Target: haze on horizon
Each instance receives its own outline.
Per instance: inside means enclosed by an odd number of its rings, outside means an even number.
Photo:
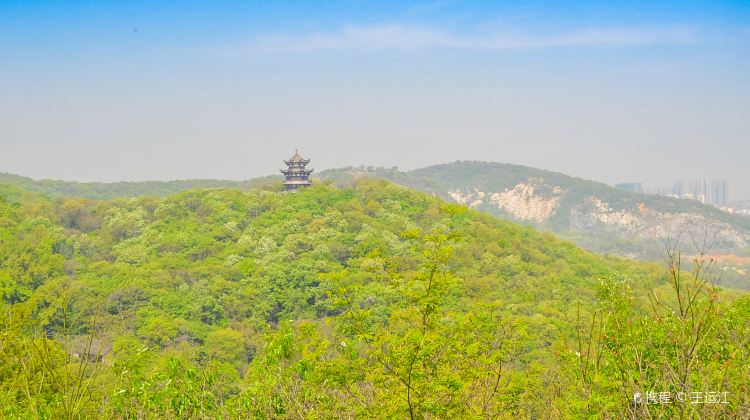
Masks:
[[[483,160],[527,165],[609,183],[642,182],[648,185],[670,185],[675,179],[722,178],[730,181],[733,200],[750,198],[750,3],[742,1],[653,2],[580,2],[562,7],[553,2],[529,2],[522,6],[483,1],[367,2],[334,1],[323,7],[313,1],[290,2],[222,1],[177,5],[164,2],[25,1],[5,0],[0,5],[0,171],[33,177],[88,181],[206,178],[243,179],[275,173],[296,147],[318,169],[364,164],[413,168],[458,160]]]

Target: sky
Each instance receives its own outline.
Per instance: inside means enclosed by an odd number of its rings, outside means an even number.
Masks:
[[[642,182],[650,186],[669,185],[676,179],[727,178],[733,199],[750,199],[750,1],[614,1],[608,2],[382,1],[68,1],[0,0],[0,170],[30,177],[91,181],[209,178],[244,179],[276,173],[296,147],[318,170],[352,165],[397,166],[403,170],[458,160],[495,161],[533,166],[609,183]]]

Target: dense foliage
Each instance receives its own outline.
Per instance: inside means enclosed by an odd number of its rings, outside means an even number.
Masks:
[[[518,219],[490,200],[474,203],[476,209],[509,220],[532,225],[543,230],[547,230],[584,248],[600,254],[626,256],[646,261],[662,260],[663,256],[663,238],[642,237],[614,230],[597,223],[581,222],[581,214],[599,211],[591,198],[596,198],[607,205],[613,212],[624,211],[639,215],[643,206],[654,211],[672,215],[689,214],[695,216],[695,225],[692,230],[685,228],[680,232],[686,239],[683,244],[684,251],[693,254],[709,251],[722,257],[731,257],[726,260],[724,274],[719,281],[723,286],[750,290],[750,262],[732,257],[736,255],[746,255],[750,250],[746,245],[750,236],[750,216],[729,213],[697,201],[630,192],[601,183],[573,177],[560,173],[518,165],[473,161],[458,161],[452,163],[435,165],[404,172],[395,168],[373,167],[350,167],[323,171],[318,176],[341,185],[350,185],[353,179],[359,177],[386,179],[404,186],[437,195],[448,201],[454,201],[449,192],[466,192],[500,193],[514,189],[519,184],[528,184],[530,180],[543,180],[543,185],[535,186],[534,193],[540,197],[556,198],[555,210],[545,222]],[[709,250],[693,246],[693,240],[702,244],[705,236],[712,244]],[[720,239],[716,232],[727,228],[735,233]],[[725,239],[732,237],[744,238],[737,242]]]
[[[280,176],[270,176],[241,181],[206,179],[200,179],[165,181],[124,181],[108,183],[102,182],[82,182],[55,180],[48,179],[38,180],[6,173],[0,173],[0,183],[14,185],[27,191],[31,191],[50,196],[67,196],[94,199],[106,199],[145,196],[165,196],[192,189],[223,188],[232,188],[244,190],[255,188],[268,188],[275,187],[280,190],[282,185],[276,185]]]
[[[13,187],[0,187],[0,289],[3,308],[0,329],[0,406],[4,416],[53,418],[124,417],[217,417],[238,418],[297,417],[430,417],[453,418],[498,417],[562,418],[588,416],[748,416],[750,298],[718,292],[705,280],[704,267],[691,274],[638,263],[595,256],[557,238],[382,181],[360,181],[345,189],[320,184],[294,194],[255,190],[192,190],[165,197],[142,197],[104,201],[42,196]],[[634,403],[634,393],[662,392],[726,392],[728,404]]]
[[[568,176],[564,174],[517,165],[472,161],[459,161],[453,163],[430,166],[410,171],[400,171],[396,168],[364,166],[324,170],[316,176],[340,186],[351,186],[357,178],[364,177],[387,180],[409,188],[433,194],[448,201],[453,201],[448,191],[467,191],[502,192],[533,179],[544,179],[546,184],[557,186],[565,191],[550,219],[541,224],[517,219],[495,204],[485,202],[478,205],[477,209],[505,219],[533,225],[538,229],[547,230],[584,248],[605,255],[617,255],[649,261],[661,259],[663,252],[661,240],[646,238],[614,232],[600,226],[579,226],[571,221],[571,213],[594,210],[590,197],[596,197],[606,203],[615,211],[625,210],[637,213],[642,204],[655,211],[674,214],[689,213],[703,218],[711,229],[726,228],[732,229],[747,242],[750,232],[750,217],[725,212],[717,208],[694,201],[634,193],[611,187],[605,184]],[[15,175],[0,173],[0,182],[15,185],[27,190],[51,196],[81,197],[95,199],[131,198],[145,195],[162,197],[191,189],[224,188],[247,190],[259,188],[281,190],[280,176],[270,176],[241,181],[203,179],[168,181],[117,182],[113,183],[36,180]],[[748,256],[750,247],[741,248],[733,241],[714,241],[712,251],[725,259],[724,275],[719,281],[722,286],[750,290],[750,262],[734,256]],[[686,252],[697,254],[700,250],[692,246],[692,241],[688,240],[683,244]],[[554,191],[549,188],[536,188],[535,192],[543,196]],[[694,232],[684,232],[686,237],[696,236]],[[704,236],[712,236],[708,230]]]

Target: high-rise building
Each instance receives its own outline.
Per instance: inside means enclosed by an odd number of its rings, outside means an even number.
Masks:
[[[714,180],[711,184],[711,196],[712,204],[719,206],[725,206],[729,204],[729,189],[728,184],[726,180]]]
[[[678,198],[698,200],[706,204],[722,207],[729,203],[729,189],[727,180],[720,179],[708,180],[681,180],[675,181],[671,192],[671,195]],[[670,195],[670,194],[658,194],[661,195]]]

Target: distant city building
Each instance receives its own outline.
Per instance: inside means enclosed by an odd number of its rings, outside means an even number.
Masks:
[[[711,182],[711,203],[717,206],[725,206],[729,204],[730,200],[729,193],[729,188],[727,180],[715,180]]]
[[[306,169],[306,165],[311,161],[308,159],[303,159],[299,154],[296,148],[294,155],[288,160],[284,161],[288,168],[286,169],[281,169],[280,171],[285,177],[284,185],[287,191],[294,191],[301,187],[311,186],[312,182],[309,178],[310,174],[315,170],[311,169]]]
[[[743,215],[750,216],[750,200],[743,200],[741,201],[734,202],[729,205],[729,207],[722,208],[722,209],[731,213],[741,214]]]
[[[721,179],[713,180],[676,180],[671,188],[665,187],[657,187],[647,189],[646,193],[677,198],[697,200],[705,204],[709,204],[720,208],[727,207],[729,203],[729,190],[728,181]]]
[[[616,188],[629,191],[638,193],[642,193],[644,192],[643,185],[642,183],[620,183],[615,185]]]
[[[675,182],[673,190],[673,194],[681,198],[690,198],[698,200],[706,204],[722,207],[727,205],[729,201],[728,184],[726,180],[680,180]]]

